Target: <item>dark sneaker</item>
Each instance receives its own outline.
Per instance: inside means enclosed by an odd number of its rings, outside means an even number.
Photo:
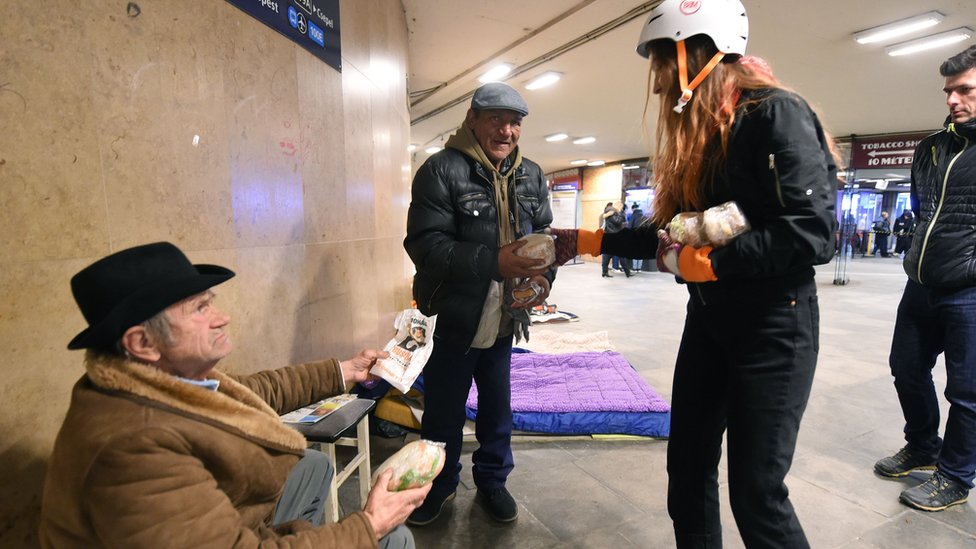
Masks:
[[[424,526],[429,524],[436,520],[440,515],[445,504],[455,499],[456,493],[452,492],[446,496],[438,497],[431,491],[420,506],[414,510],[406,520],[407,524],[414,526]]]
[[[874,466],[874,470],[877,474],[888,477],[902,477],[914,471],[929,470],[935,470],[936,466],[936,459],[930,455],[914,450],[907,445],[894,455],[879,460]]]
[[[967,502],[969,490],[962,484],[944,476],[937,470],[931,477],[920,485],[903,491],[899,498],[901,502],[913,508],[928,511],[941,511],[949,507]]]
[[[498,488],[488,489],[484,489],[478,488],[477,493],[489,515],[495,520],[499,522],[513,522],[518,516],[519,512],[517,503],[505,487],[503,486]]]

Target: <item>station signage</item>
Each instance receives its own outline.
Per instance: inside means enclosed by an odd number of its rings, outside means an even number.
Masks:
[[[932,132],[920,132],[919,133],[892,135],[867,138],[856,138],[852,141],[851,150],[851,168],[860,169],[910,168],[913,160],[915,149],[920,141]]]
[[[227,0],[227,1],[297,44],[311,53],[341,73],[341,62],[339,12],[339,0]]]

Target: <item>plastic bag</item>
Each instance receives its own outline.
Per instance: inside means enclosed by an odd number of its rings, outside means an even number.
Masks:
[[[536,282],[528,280],[515,287],[512,291],[512,298],[514,302],[522,305],[530,303],[540,296],[544,292],[544,288]]]
[[[433,349],[433,335],[436,324],[437,315],[427,317],[416,309],[407,309],[400,312],[393,323],[398,332],[387,344],[383,350],[388,352],[390,356],[385,359],[381,359],[371,368],[370,373],[379,376],[404,393],[408,392],[410,388],[423,369]]]
[[[388,469],[392,469],[394,473],[389,482],[387,489],[394,492],[424,486],[435,478],[443,468],[446,455],[444,443],[422,439],[407,444],[380,465],[376,470],[372,478],[372,484],[376,483],[380,475]]]
[[[538,233],[532,233],[521,237],[518,241],[526,241],[525,245],[515,251],[516,255],[537,259],[545,260],[545,266],[552,265],[556,259],[554,238],[549,235]]]

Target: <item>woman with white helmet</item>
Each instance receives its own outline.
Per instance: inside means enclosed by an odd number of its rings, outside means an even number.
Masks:
[[[744,57],[749,21],[739,0],[666,0],[652,10],[640,36],[637,52],[650,60],[649,92],[660,97],[653,171],[657,184],[650,227],[609,234],[552,230],[563,242],[576,241],[577,252],[638,258],[658,256],[658,265],[686,283],[691,296],[674,374],[668,458],[669,485],[668,504],[678,547],[722,547],[717,471],[726,430],[729,496],[738,528],[746,547],[804,548],[809,546],[789,499],[784,479],[791,465],[799,426],[810,393],[818,352],[819,315],[813,267],[832,258],[835,219],[836,167],[830,140],[805,100],[782,87],[762,61]],[[662,229],[679,212],[700,212],[728,201],[736,201],[752,228],[722,247],[679,245]]]

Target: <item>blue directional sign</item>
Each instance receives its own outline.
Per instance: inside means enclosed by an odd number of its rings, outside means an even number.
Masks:
[[[337,70],[341,72],[340,25],[339,0],[226,0],[230,3],[278,32],[299,45]]]

